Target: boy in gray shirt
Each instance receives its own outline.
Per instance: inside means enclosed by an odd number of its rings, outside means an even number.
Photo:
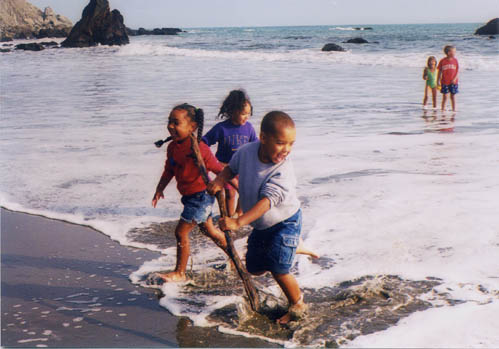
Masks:
[[[225,182],[239,174],[239,186],[240,202],[244,213],[237,218],[221,218],[219,222],[221,228],[225,230],[236,230],[249,223],[254,228],[249,238],[246,259],[247,270],[251,273],[257,275],[270,271],[289,301],[289,311],[277,321],[281,323],[287,323],[294,317],[300,316],[307,309],[299,286],[293,275],[289,272],[298,246],[301,227],[301,215],[300,204],[296,194],[296,180],[291,160],[287,159],[296,138],[295,124],[289,115],[280,111],[274,111],[265,115],[261,124],[260,141],[243,145],[234,155],[229,164],[207,187],[208,191],[213,194],[222,189]]]

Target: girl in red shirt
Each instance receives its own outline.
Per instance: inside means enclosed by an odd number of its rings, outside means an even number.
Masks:
[[[147,280],[147,284],[160,284],[166,281],[184,281],[186,277],[186,269],[190,252],[189,233],[196,225],[218,245],[225,250],[227,245],[224,234],[214,226],[211,216],[211,211],[214,201],[214,197],[208,194],[200,172],[192,156],[190,135],[197,129],[198,142],[200,141],[203,129],[204,117],[203,110],[188,104],[182,104],[173,108],[169,116],[167,128],[171,136],[172,142],[168,145],[165,166],[151,203],[155,208],[158,201],[164,197],[163,190],[174,176],[177,182],[177,188],[182,196],[181,201],[185,205],[175,232],[177,243],[177,260],[175,270],[168,273],[152,273]],[[223,168],[205,143],[200,142],[199,147],[206,166],[207,170],[218,174]]]

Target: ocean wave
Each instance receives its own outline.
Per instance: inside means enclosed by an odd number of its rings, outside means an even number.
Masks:
[[[372,28],[370,27],[336,27],[332,28],[329,28],[329,30],[333,30],[350,31],[359,31],[368,30],[372,30]]]
[[[416,53],[410,52],[401,53],[397,52],[377,52],[355,51],[351,50],[346,52],[322,52],[320,48],[289,50],[283,51],[271,50],[269,45],[252,45],[253,49],[225,50],[202,49],[196,48],[182,48],[156,44],[135,42],[123,47],[115,52],[120,56],[171,56],[190,57],[202,59],[214,59],[274,62],[340,64],[345,64],[367,66],[384,66],[388,67],[423,68],[428,56],[433,55],[435,52],[420,52]],[[479,71],[499,71],[499,65],[497,65],[497,56],[489,56],[477,54],[462,54],[459,58],[461,69]]]

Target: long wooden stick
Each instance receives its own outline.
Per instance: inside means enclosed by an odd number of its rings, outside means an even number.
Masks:
[[[253,284],[250,276],[243,264],[235,248],[232,236],[233,233],[229,230],[225,230],[224,232],[227,244],[227,248],[225,251],[234,263],[238,273],[243,282],[244,288],[248,297],[251,307],[254,311],[258,311],[260,306],[259,303],[259,299],[257,290]],[[191,146],[195,161],[201,173],[203,179],[206,185],[210,182],[205,164],[200,151],[198,142],[195,136],[191,134]],[[225,200],[225,195],[222,189],[216,194],[221,216],[224,217],[228,216]]]

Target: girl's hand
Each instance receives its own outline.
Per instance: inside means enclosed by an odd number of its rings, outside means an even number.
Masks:
[[[155,209],[157,204],[157,203],[159,200],[159,199],[163,198],[164,200],[164,196],[162,192],[156,192],[154,195],[153,199],[152,200],[152,205]]]
[[[222,180],[217,177],[207,185],[207,190],[210,195],[214,195],[218,192],[223,189],[224,184]]]
[[[222,230],[236,230],[240,228],[241,226],[238,222],[238,221],[239,220],[228,217],[221,217],[219,221],[219,225]]]

